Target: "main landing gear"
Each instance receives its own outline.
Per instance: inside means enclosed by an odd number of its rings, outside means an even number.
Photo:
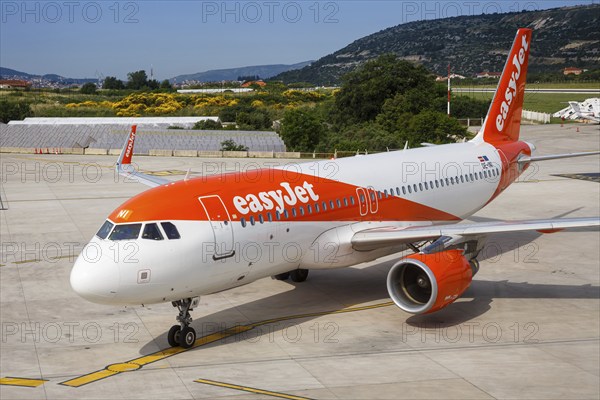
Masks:
[[[180,325],[173,325],[168,332],[168,344],[173,347],[180,346],[185,349],[192,347],[196,340],[196,333],[194,329],[189,326],[192,321],[192,319],[189,312],[198,306],[200,298],[197,297],[193,298],[188,298],[172,302],[172,306],[179,308],[179,314],[176,318]]]
[[[309,271],[308,269],[297,269],[292,271],[275,275],[274,274],[273,279],[277,280],[281,280],[284,281],[291,278],[292,282],[303,282],[307,279]]]

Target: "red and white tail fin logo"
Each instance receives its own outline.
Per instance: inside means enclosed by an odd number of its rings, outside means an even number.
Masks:
[[[518,141],[519,135],[528,63],[531,40],[531,29],[520,28],[517,32],[514,42],[506,63],[498,86],[484,123],[483,130],[483,139],[487,142],[493,142]]]
[[[132,160],[135,139],[137,127],[135,124],[131,128],[130,134],[128,140],[125,144],[121,157],[120,164],[122,165],[127,164],[131,164],[131,158]]]

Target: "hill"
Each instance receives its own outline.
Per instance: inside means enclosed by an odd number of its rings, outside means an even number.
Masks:
[[[89,82],[96,83],[98,79],[90,78],[69,78],[54,74],[37,75],[11,69],[10,68],[0,67],[0,79],[14,79],[30,81],[37,80],[41,80],[47,82],[55,83],[63,85],[79,84],[83,84]]]
[[[401,58],[422,64],[436,74],[446,75],[447,63],[451,63],[453,72],[470,77],[482,71],[501,71],[516,31],[520,27],[529,27],[534,30],[530,64],[530,72],[558,72],[565,67],[596,68],[600,60],[598,28],[600,24],[600,4],[525,12],[454,17],[436,20],[416,21],[395,26],[357,40],[344,48],[322,58],[302,69],[283,73],[273,78],[287,82],[311,82],[319,85],[339,83],[340,76],[366,61],[386,53],[393,53]]]
[[[171,82],[195,81],[204,82],[212,82],[236,80],[239,76],[259,76],[263,79],[267,79],[284,72],[299,69],[309,65],[313,61],[308,61],[290,65],[279,64],[271,65],[250,66],[226,69],[211,70],[192,74],[180,75],[170,79]]]

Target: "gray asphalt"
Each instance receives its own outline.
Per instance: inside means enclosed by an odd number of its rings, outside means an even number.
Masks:
[[[0,319],[2,330],[0,345],[0,399],[116,399],[269,398],[273,395],[321,399],[476,398],[507,398],[598,399],[600,395],[600,233],[594,232],[528,233],[493,235],[482,255],[481,270],[463,297],[442,311],[428,316],[411,316],[390,304],[385,285],[386,273],[399,255],[341,270],[312,272],[306,282],[299,284],[264,279],[236,289],[202,298],[200,307],[192,313],[197,334],[207,336],[206,344],[180,354],[167,347],[166,332],[176,319],[171,304],[126,308],[89,304],[71,291],[68,280],[74,257],[115,207],[146,188],[134,183],[116,183],[111,167],[115,157],[1,154],[2,182],[0,193],[8,209],[0,212]],[[492,203],[476,215],[473,220],[600,216],[600,187],[596,181],[555,176],[559,174],[599,173],[599,156],[540,162]],[[598,125],[524,126],[523,137],[537,145],[540,154],[599,150],[600,142]],[[137,161],[144,170],[184,174],[190,167],[196,174],[221,168],[253,168],[267,160],[139,157]],[[282,319],[309,313],[315,315]]]

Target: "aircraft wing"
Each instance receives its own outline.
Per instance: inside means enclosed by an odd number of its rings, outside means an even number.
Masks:
[[[132,159],[137,126],[133,124],[128,139],[125,143],[116,164],[116,170],[118,174],[127,178],[138,182],[147,186],[154,187],[163,185],[170,182],[169,180],[162,178],[142,173],[136,170],[134,165],[130,163]]]
[[[477,223],[465,223],[441,225],[418,226],[403,228],[394,227],[369,229],[355,233],[351,240],[352,246],[356,251],[367,251],[427,240],[444,238],[441,248],[436,248],[437,252],[444,249],[445,244],[456,243],[457,239],[496,233],[524,231],[538,231],[542,233],[550,233],[570,228],[592,228],[600,226],[600,217],[591,217],[587,218],[549,219],[514,221],[496,221]]]
[[[567,153],[550,155],[540,156],[523,156],[517,160],[520,164],[533,162],[550,160],[566,158],[579,157],[585,156],[596,155],[600,154],[600,151],[595,151],[593,152]]]

